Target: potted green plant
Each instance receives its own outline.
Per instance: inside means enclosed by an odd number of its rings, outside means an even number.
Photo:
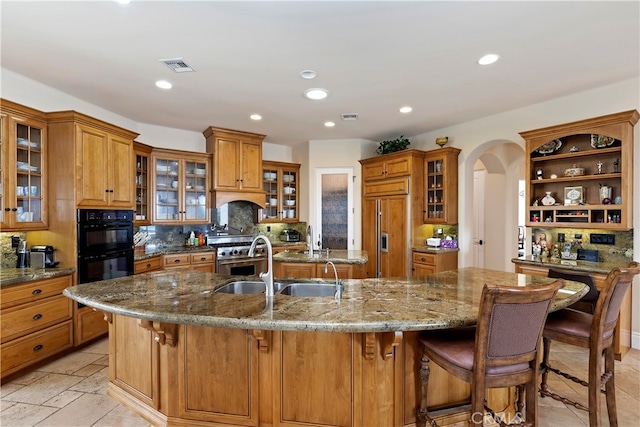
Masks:
[[[381,142],[376,152],[378,154],[386,154],[407,149],[410,144],[410,141],[402,135],[399,138],[391,140],[386,140]]]

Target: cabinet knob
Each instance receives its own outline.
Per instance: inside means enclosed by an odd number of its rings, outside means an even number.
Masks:
[[[31,318],[34,320],[38,320],[42,318],[43,316],[43,315],[39,313],[35,315]]]
[[[199,260],[204,261],[206,260],[206,257],[200,257],[202,258]]]
[[[3,210],[5,210],[7,212],[11,211],[11,208],[7,207]]]
[[[146,265],[146,268],[150,268],[151,266],[150,262],[149,264],[148,262]]]
[[[32,291],[32,293],[33,295],[37,295],[41,293],[42,292],[41,289],[36,289]]]
[[[423,256],[421,259],[421,261],[426,262],[426,260]]]
[[[41,344],[36,345],[33,349],[33,351],[37,351],[41,350],[44,346]]]
[[[11,211],[16,212],[17,210],[17,208],[12,208]]]
[[[174,263],[180,263],[181,260],[180,259],[176,259],[175,261],[174,259]]]

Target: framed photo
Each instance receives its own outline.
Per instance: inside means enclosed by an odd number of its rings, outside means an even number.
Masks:
[[[564,187],[564,206],[570,206],[579,205],[583,203],[584,195],[584,187],[580,186],[576,186],[574,187]]]

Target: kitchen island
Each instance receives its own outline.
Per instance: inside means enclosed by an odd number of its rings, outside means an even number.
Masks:
[[[345,280],[341,299],[292,297],[278,293],[268,300],[263,294],[239,295],[218,293],[214,290],[238,278],[184,270],[150,273],[67,288],[64,295],[104,312],[109,325],[110,394],[155,425],[192,425],[292,426],[309,425],[353,426],[407,426],[415,423],[419,331],[475,324],[481,291],[485,283],[527,286],[549,283],[551,279],[473,268],[467,268],[420,277],[381,279]],[[430,404],[439,405],[463,400],[471,394],[469,386],[433,366],[430,383],[438,390]],[[573,303],[587,291],[585,285],[567,281],[567,285],[557,296],[552,309],[559,309]],[[507,407],[514,397],[508,389],[496,389],[490,396],[491,403],[501,408]],[[466,419],[468,414],[458,413],[441,416],[441,425]]]

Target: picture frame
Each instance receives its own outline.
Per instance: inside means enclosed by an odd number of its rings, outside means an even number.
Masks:
[[[584,187],[580,186],[574,186],[570,187],[564,187],[564,206],[575,206],[583,204],[584,200]]]

